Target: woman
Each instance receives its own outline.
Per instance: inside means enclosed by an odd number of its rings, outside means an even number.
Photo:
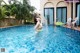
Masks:
[[[42,29],[42,25],[41,20],[40,18],[36,18],[37,23],[36,23],[35,27],[36,31],[40,31]]]

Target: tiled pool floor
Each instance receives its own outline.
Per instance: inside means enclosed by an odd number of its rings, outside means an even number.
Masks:
[[[5,48],[5,53],[80,53],[80,32],[78,31],[72,30],[67,28],[61,27],[48,26],[48,27],[46,30],[45,27],[42,29],[43,30],[37,33],[36,32],[34,29],[34,26],[33,25],[29,25],[27,26],[21,26],[13,27],[2,29],[0,29],[0,48]]]

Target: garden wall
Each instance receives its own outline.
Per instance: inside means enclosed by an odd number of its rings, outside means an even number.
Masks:
[[[21,25],[23,24],[23,21],[21,20],[19,20],[11,18],[8,18],[0,20],[0,27],[5,27],[10,26]]]

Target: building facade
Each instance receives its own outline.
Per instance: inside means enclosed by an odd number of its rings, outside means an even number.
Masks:
[[[79,19],[77,23],[77,25],[80,25],[80,2],[74,2],[76,1],[72,2],[73,1],[69,2],[71,1],[67,2],[66,0],[40,0],[40,10],[43,17],[44,15],[44,18],[46,18],[48,22],[48,24],[55,24],[57,22],[62,22],[66,24],[67,20],[67,19],[71,17],[73,19],[77,17],[79,17]]]

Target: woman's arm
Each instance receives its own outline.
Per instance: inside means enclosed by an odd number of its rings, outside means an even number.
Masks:
[[[34,28],[36,29],[38,27],[39,23],[40,22],[37,22]]]

